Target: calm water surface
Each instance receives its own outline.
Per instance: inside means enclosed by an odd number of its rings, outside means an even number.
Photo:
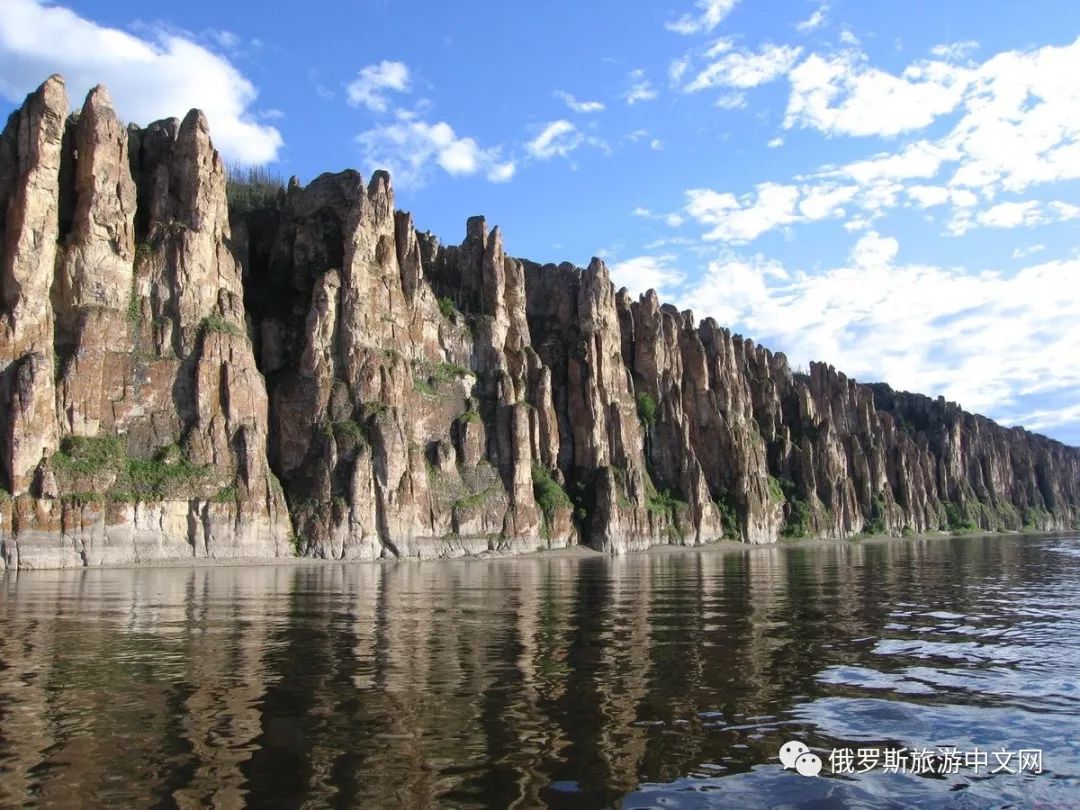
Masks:
[[[1080,807],[1080,538],[970,538],[737,550],[422,563],[9,573],[0,586],[0,806],[181,807],[932,807]],[[1043,774],[918,776],[875,771],[849,776],[810,778],[783,769],[776,752],[789,739],[801,740],[823,757],[837,747],[936,747],[1043,750]]]

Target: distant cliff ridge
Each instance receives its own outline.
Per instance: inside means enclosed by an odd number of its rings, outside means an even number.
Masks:
[[[1076,528],[1080,519],[1080,450],[964,412],[951,403],[855,382],[825,365],[812,363],[809,375],[792,374],[785,358],[646,295],[637,300],[613,287],[604,264],[541,266],[506,255],[500,230],[470,218],[462,245],[444,247],[395,207],[390,177],[378,171],[366,185],[355,171],[321,175],[306,187],[236,187],[229,206],[226,174],[201,113],[124,129],[101,87],[70,117],[63,79],[53,76],[12,115],[0,139],[0,319],[0,555],[5,566],[28,568],[118,564],[165,559],[307,556],[352,559],[449,556],[493,550],[524,551],[583,543],[606,552],[732,538],[759,544],[782,538],[967,529]]]

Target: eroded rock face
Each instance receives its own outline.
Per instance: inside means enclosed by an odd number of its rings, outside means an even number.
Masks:
[[[53,76],[11,118],[0,141],[0,181],[5,234],[0,272],[4,294],[0,351],[0,433],[3,437],[3,488],[10,494],[0,536],[5,564],[26,567],[109,564],[193,557],[266,557],[292,553],[290,516],[267,459],[268,407],[265,385],[247,337],[240,266],[231,253],[224,166],[211,144],[205,117],[194,111],[181,122],[161,122],[143,130],[122,128],[103,87],[91,91],[80,113],[70,118],[62,79]]]
[[[367,182],[352,170],[227,202],[226,175],[201,112],[122,130],[103,87],[92,90],[79,114],[70,117],[62,79],[53,76],[12,116],[0,139],[0,487],[2,564],[25,567],[115,564],[196,557],[272,557],[297,553],[340,560],[526,551],[584,543],[609,553],[667,543],[693,545],[726,538],[758,543],[789,536],[828,536],[950,529],[1073,528],[1080,519],[1080,450],[969,414],[950,403],[854,382],[824,364],[794,375],[784,358],[691,313],[613,289],[605,264],[542,266],[508,256],[501,232],[477,216],[467,221],[462,244],[445,247],[395,207],[391,177],[379,171]]]

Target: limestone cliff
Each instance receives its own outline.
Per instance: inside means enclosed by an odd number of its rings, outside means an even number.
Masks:
[[[758,543],[789,537],[968,529],[1074,528],[1080,518],[1080,451],[1018,429],[1006,429],[946,402],[854,382],[824,364],[794,375],[783,357],[646,295],[637,300],[613,288],[604,264],[541,266],[507,255],[500,231],[473,217],[459,246],[444,246],[395,208],[391,177],[379,171],[367,183],[353,170],[256,192],[228,181],[202,113],[124,129],[101,87],[71,116],[62,79],[53,76],[12,115],[0,138],[0,541],[4,566],[32,567],[132,563],[158,558],[309,556],[360,559],[532,550],[582,543],[611,552],[664,543],[701,544],[725,537]]]

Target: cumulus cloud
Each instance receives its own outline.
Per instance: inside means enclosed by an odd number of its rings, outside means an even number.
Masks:
[[[754,194],[736,198],[732,193],[721,193],[708,189],[692,189],[686,192],[687,199],[686,212],[691,218],[710,228],[702,237],[708,241],[724,241],[738,244],[750,241],[771,229],[797,221],[799,217],[796,208],[800,194],[796,187],[768,182],[758,184]]]
[[[976,227],[1007,229],[1022,227],[1030,227],[1072,220],[1080,218],[1080,207],[1060,201],[1054,201],[1047,203],[1037,200],[1001,202],[985,210],[975,212],[969,209],[957,210],[949,224],[950,233],[959,236]]]
[[[696,4],[699,14],[685,14],[675,21],[667,23],[665,27],[669,30],[679,34],[686,35],[711,32],[721,23],[737,4],[738,0],[698,0]]]
[[[961,269],[898,263],[898,242],[871,232],[861,237],[851,251],[850,263],[811,274],[794,272],[760,254],[748,257],[728,253],[710,263],[702,279],[681,288],[677,304],[715,318],[775,349],[786,352],[795,365],[824,359],[862,381],[885,380],[898,388],[944,395],[968,408],[1009,419],[1024,418],[1017,405],[1029,396],[1058,392],[1067,400],[1060,409],[1040,415],[1036,428],[1062,424],[1080,393],[1080,367],[1073,361],[1080,351],[1080,296],[1062,296],[1080,272],[1080,261],[1055,261],[1028,267],[1012,274],[990,271],[974,274]]]
[[[361,69],[357,77],[346,88],[347,102],[353,106],[364,106],[375,112],[385,112],[390,104],[386,91],[403,93],[410,91],[410,70],[403,62],[385,60],[377,64],[369,65]]]
[[[258,95],[254,86],[230,61],[184,36],[158,27],[147,28],[143,37],[98,24],[65,8],[34,0],[4,0],[0,5],[0,94],[16,104],[53,72],[63,74],[72,103],[77,104],[98,82],[106,85],[120,117],[143,124],[163,118],[183,115],[194,106],[203,110],[209,120],[215,145],[230,161],[259,164],[276,160],[283,141],[278,129],[257,121],[252,107]]]
[[[432,124],[400,112],[393,123],[372,128],[356,136],[356,141],[365,154],[365,162],[370,169],[388,169],[398,185],[418,185],[424,182],[433,163],[451,176],[468,176],[483,174],[490,182],[507,182],[515,175],[516,165],[512,160],[503,160],[500,149],[482,149],[473,138],[458,136],[450,125],[444,122]]]
[[[894,135],[926,127],[938,117],[957,108],[970,81],[969,71],[941,62],[923,61],[911,65],[898,76],[871,66],[860,53],[847,51],[830,55],[812,54],[790,72],[791,90],[784,121],[784,127],[811,127],[832,135]]]
[[[1080,72],[1080,39],[1070,45],[1000,53],[980,65],[960,67],[943,62],[917,62],[896,76],[873,68],[859,54],[812,55],[789,71],[792,87],[785,124],[816,128],[829,135],[888,135],[924,127],[946,111],[954,115],[954,125],[936,138],[924,137],[840,166],[826,166],[811,174],[796,175],[792,184],[769,183],[771,198],[760,202],[754,195],[707,189],[689,190],[686,212],[707,228],[705,239],[739,243],[751,240],[773,228],[848,214],[847,207],[861,210],[844,224],[849,231],[858,230],[900,204],[925,210],[948,206],[946,232],[957,237],[975,228],[1027,227],[1076,219],[1077,208],[1068,202],[1022,199],[992,205],[1002,194],[1024,192],[1037,185],[1080,178],[1080,86],[1066,78]],[[721,40],[709,50],[721,60],[736,55],[729,40]],[[724,73],[705,74],[710,80]],[[769,146],[784,143],[776,137]]]
[[[677,288],[685,282],[687,276],[673,265],[677,258],[669,254],[655,256],[640,256],[610,265],[609,271],[616,287],[626,287],[631,294],[638,295],[650,289],[656,290],[661,297],[669,296],[669,290]]]
[[[563,91],[556,91],[554,95],[565,103],[569,109],[574,112],[586,114],[603,111],[606,107],[602,102],[596,101],[579,101],[570,93]]]

